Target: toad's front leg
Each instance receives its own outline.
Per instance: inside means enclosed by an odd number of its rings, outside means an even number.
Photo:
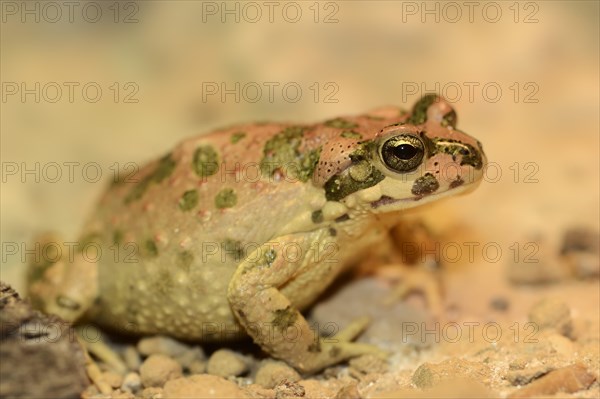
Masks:
[[[339,362],[367,353],[384,355],[383,351],[371,345],[349,342],[365,328],[366,324],[364,319],[355,321],[336,337],[324,341],[310,327],[307,321],[282,292],[281,288],[293,279],[304,278],[310,284],[310,276],[319,276],[318,267],[327,267],[322,260],[316,259],[315,252],[323,243],[319,242],[320,233],[316,232],[311,234],[300,234],[284,236],[276,241],[265,244],[249,255],[238,268],[229,285],[228,296],[233,312],[248,333],[263,349],[274,357],[282,359],[302,372],[312,373]],[[284,252],[278,253],[274,248],[288,248],[292,246],[301,251],[301,256],[285,256]]]

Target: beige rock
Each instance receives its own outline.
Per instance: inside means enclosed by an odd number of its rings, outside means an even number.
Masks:
[[[168,381],[165,385],[164,390],[164,398],[188,398],[192,399],[203,398],[246,398],[247,396],[236,384],[221,377],[207,374],[203,375],[195,375],[185,378],[180,378]]]
[[[207,361],[203,360],[197,360],[193,362],[188,366],[188,370],[190,374],[202,374],[206,373],[207,365]]]
[[[140,390],[142,385],[141,378],[139,374],[135,372],[131,372],[126,374],[124,378],[121,386],[121,390],[125,392],[131,392],[135,393]]]
[[[142,361],[141,360],[140,354],[136,348],[136,347],[130,345],[126,347],[123,353],[124,360],[126,365],[129,370],[137,371],[141,365]]]
[[[534,381],[530,384],[512,393],[508,398],[521,398],[538,397],[544,395],[552,395],[560,392],[569,393],[573,393],[587,388],[595,381],[596,377],[587,371],[586,367],[581,364],[575,364],[570,366],[564,367],[553,371]]]
[[[102,373],[102,377],[104,381],[108,383],[112,388],[119,388],[121,385],[123,381],[123,377],[117,373],[116,373],[112,371],[106,371]]]
[[[149,356],[155,354],[161,354],[175,358],[182,355],[189,350],[188,346],[172,338],[166,336],[162,336],[147,337],[140,340],[137,345],[137,348],[140,353],[145,356]]]
[[[140,375],[142,383],[144,387],[160,387],[164,385],[166,381],[183,376],[182,375],[182,366],[169,356],[159,354],[149,356],[140,367]]]
[[[189,370],[190,365],[195,362],[200,361],[206,360],[206,357],[202,348],[198,346],[194,346],[182,354],[176,357],[175,360],[180,363],[183,368]]]
[[[444,381],[452,380],[460,378],[486,383],[490,377],[490,370],[488,366],[482,363],[469,361],[457,358],[452,358],[437,364],[425,363],[418,367],[412,377],[413,384],[419,388],[427,388],[435,386]]]
[[[573,328],[569,307],[565,303],[558,300],[545,298],[539,301],[531,307],[529,314],[529,321],[536,324],[540,330],[547,329],[554,329],[561,334],[567,336],[571,336]]]
[[[228,349],[222,349],[215,351],[208,361],[207,368],[207,372],[210,374],[223,377],[238,376],[244,373],[248,370],[248,365],[244,358],[238,354]]]
[[[256,374],[255,381],[258,384],[266,388],[273,388],[283,381],[297,382],[301,379],[300,375],[292,368],[285,363],[280,361],[266,360],[261,365]]]

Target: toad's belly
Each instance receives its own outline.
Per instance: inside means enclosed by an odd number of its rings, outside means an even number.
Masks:
[[[184,339],[206,341],[221,340],[229,338],[234,339],[239,333],[240,328],[231,311],[227,298],[228,284],[237,267],[238,262],[227,262],[211,261],[190,266],[187,270],[176,265],[168,268],[158,263],[149,261],[142,261],[133,264],[119,263],[104,264],[99,270],[99,300],[93,311],[93,319],[105,327],[129,334],[165,334]]]

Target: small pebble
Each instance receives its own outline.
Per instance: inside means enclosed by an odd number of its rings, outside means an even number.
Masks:
[[[248,364],[239,354],[227,349],[223,349],[215,351],[208,361],[207,368],[208,375],[209,374],[223,377],[238,376],[244,373],[248,370]]]
[[[504,311],[508,310],[510,304],[509,303],[508,299],[504,297],[495,297],[491,300],[490,305],[490,307],[495,310],[500,311]]]
[[[561,334],[570,337],[573,331],[572,321],[569,307],[563,302],[553,299],[542,299],[532,306],[529,312],[529,321],[536,324],[540,330],[547,329],[554,329]]]
[[[106,383],[107,382],[112,388],[119,388],[121,385],[123,381],[123,377],[120,375],[112,371],[106,371],[102,373],[102,377]]]
[[[205,361],[206,357],[202,348],[198,346],[194,346],[194,347],[188,350],[181,355],[176,357],[175,360],[179,362],[184,369],[189,370],[191,364],[197,361]]]
[[[255,383],[267,388],[273,388],[283,381],[297,382],[301,379],[300,375],[292,368],[285,363],[280,361],[270,360],[265,360],[257,371],[255,378]]]
[[[121,386],[121,390],[127,392],[131,392],[135,393],[139,391],[142,385],[141,382],[141,378],[139,374],[134,372],[127,373],[123,379],[123,382]]]
[[[207,361],[203,360],[196,360],[189,365],[188,370],[190,374],[202,374],[206,373],[207,365]]]
[[[131,370],[137,371],[142,363],[141,359],[140,354],[137,349],[133,346],[129,345],[125,349],[123,353],[124,361],[128,369]]]
[[[145,356],[149,356],[155,354],[161,354],[175,358],[182,355],[189,350],[188,346],[177,341],[169,337],[163,336],[154,336],[141,339],[137,344],[137,348],[140,353]]]
[[[598,231],[594,231],[583,227],[576,227],[567,229],[563,237],[563,242],[561,248],[561,254],[565,254],[569,252],[579,252],[579,251],[598,254],[600,251],[600,235]]]
[[[164,385],[166,381],[183,376],[182,375],[182,366],[170,357],[160,354],[154,354],[147,358],[141,366],[140,369],[140,373],[141,381],[144,387],[160,387]]]

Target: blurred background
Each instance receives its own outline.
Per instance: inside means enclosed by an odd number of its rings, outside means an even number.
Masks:
[[[240,122],[261,121],[315,122],[388,104],[410,106],[424,93],[434,91],[444,95],[458,110],[458,127],[481,140],[492,166],[484,183],[472,194],[424,209],[423,216],[444,232],[466,225],[481,240],[497,243],[507,251],[512,242],[541,238],[558,242],[562,231],[573,224],[599,229],[599,2],[473,2],[469,3],[377,1],[327,2],[199,2],[184,1],[112,2],[1,2],[2,8],[0,75],[2,83],[1,122],[2,189],[1,194],[2,278],[22,291],[25,251],[36,233],[52,229],[73,240],[115,170],[126,168],[129,163],[141,164],[163,154],[183,138]]]

